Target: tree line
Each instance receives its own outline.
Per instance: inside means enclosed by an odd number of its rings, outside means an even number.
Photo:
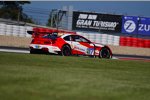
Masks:
[[[0,18],[8,19],[17,21],[21,21],[31,23],[38,24],[37,21],[36,21],[31,17],[30,17],[25,13],[23,12],[23,8],[22,6],[26,4],[30,4],[32,2],[28,1],[0,1]],[[57,16],[61,16],[57,13],[55,13],[52,18],[52,13],[51,11],[47,22],[46,25],[47,26],[55,27],[58,26],[57,23],[58,25],[57,21],[61,21],[58,19],[62,19]]]
[[[33,18],[30,18],[27,14],[23,13],[23,10],[22,5],[26,4],[30,4],[30,2],[28,1],[0,1],[0,18],[8,19],[15,20],[23,21],[31,23],[33,23],[35,22],[31,19]]]

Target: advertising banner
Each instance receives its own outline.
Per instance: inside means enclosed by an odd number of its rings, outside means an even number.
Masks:
[[[145,35],[150,35],[150,18],[147,18],[141,17],[139,21],[139,23],[138,34]]]
[[[106,31],[117,32],[121,32],[122,19],[121,15],[117,15],[103,14],[96,13],[82,12],[73,12],[73,20],[72,29],[75,30],[91,31],[103,31],[108,32]]]
[[[135,34],[137,34],[137,27],[138,29],[137,25],[138,27],[138,22],[139,18],[138,17],[130,16],[123,16],[122,19],[122,33]]]

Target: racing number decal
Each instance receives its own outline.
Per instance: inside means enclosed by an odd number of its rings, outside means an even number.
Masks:
[[[87,48],[87,54],[92,55],[94,54],[94,48]]]

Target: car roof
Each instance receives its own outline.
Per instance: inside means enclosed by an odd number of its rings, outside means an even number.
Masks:
[[[67,36],[74,35],[78,35],[76,34],[65,34],[60,37],[63,38]]]

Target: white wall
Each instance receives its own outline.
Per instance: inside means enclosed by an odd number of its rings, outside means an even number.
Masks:
[[[111,35],[105,34],[92,33],[78,32],[76,33],[80,35],[81,35],[90,40],[93,42],[104,44],[108,45],[112,45],[119,46],[120,37],[118,36]]]
[[[9,25],[2,23],[0,23],[0,35],[12,36],[25,37],[31,38],[32,36],[31,35],[26,32],[28,31],[32,31],[33,29],[33,27],[29,26],[21,26],[13,25]]]

